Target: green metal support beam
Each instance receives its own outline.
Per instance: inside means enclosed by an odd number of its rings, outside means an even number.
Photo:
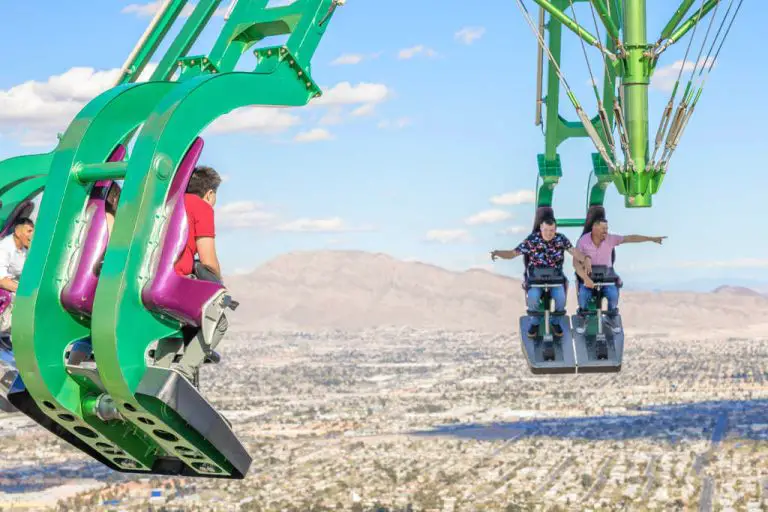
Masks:
[[[604,0],[591,0],[593,5],[605,27],[609,35],[614,41],[618,41],[620,38],[619,30]]]
[[[563,12],[565,6],[557,5],[562,3],[557,0],[553,0],[553,2],[546,0],[535,0],[533,1],[543,8],[561,23],[571,30],[589,44],[593,46],[599,46],[598,39]]]
[[[680,22],[685,15],[696,0],[683,0],[683,1],[672,17],[664,28],[658,40],[660,42],[667,39],[677,27]]]
[[[705,16],[722,0],[708,0],[701,9],[698,10],[693,14],[675,30],[673,34],[669,38],[669,43],[671,44],[678,41],[700,21]]]

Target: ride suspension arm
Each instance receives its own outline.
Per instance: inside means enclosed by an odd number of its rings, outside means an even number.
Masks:
[[[553,189],[563,174],[557,147],[568,138],[589,136],[598,151],[593,156],[593,171],[597,180],[590,194],[589,206],[602,204],[606,186],[612,182],[625,198],[626,207],[651,207],[653,195],[659,190],[669,159],[701,93],[701,88],[695,91],[687,87],[677,114],[673,114],[672,99],[663,114],[661,125],[656,132],[654,156],[650,156],[648,89],[660,53],[692,31],[712,11],[716,12],[720,0],[700,0],[700,6],[683,22],[696,0],[684,0],[664,28],[655,44],[648,43],[646,21],[646,0],[589,0],[589,5],[594,22],[594,32],[588,31],[576,16],[576,5],[587,0],[534,0],[540,7],[542,16],[550,14],[547,24],[542,18],[537,31],[521,0],[517,0],[541,46],[545,46],[542,27],[549,31],[549,41],[545,51],[539,50],[540,59],[545,54],[549,59],[546,98],[537,97],[537,113],[541,104],[546,105],[545,152],[539,156],[539,175],[542,181],[537,200],[538,206],[551,206]],[[598,107],[597,114],[591,118],[586,115],[560,70],[563,25],[581,41],[589,67],[585,44],[598,48],[604,61],[604,84],[602,96],[594,86]],[[559,94],[561,83],[577,113],[579,122],[567,122],[560,113]],[[659,162],[654,159],[661,145],[667,148]],[[624,154],[624,162],[619,162],[616,150],[619,146]],[[600,43],[601,30],[605,30],[605,44]],[[619,144],[613,143],[614,129],[619,137]],[[565,11],[569,6],[571,10],[570,17]],[[718,29],[715,41],[721,35]],[[595,80],[590,67],[593,85]]]
[[[116,470],[242,479],[251,463],[247,453],[218,413],[189,385],[183,388],[185,400],[195,400],[198,416],[190,416],[147,390],[157,385],[158,375],[167,375],[169,385],[178,382],[170,371],[151,366],[146,357],[151,344],[179,336],[184,322],[171,314],[148,309],[141,296],[151,278],[170,218],[166,203],[174,176],[199,133],[215,119],[235,109],[251,105],[302,106],[321,93],[309,72],[311,59],[341,0],[300,0],[288,6],[267,8],[267,0],[241,0],[234,6],[209,56],[186,56],[190,48],[221,1],[200,0],[167,51],[149,83],[133,83],[186,2],[167,1],[126,64],[120,84],[92,100],[70,124],[52,158],[34,243],[30,250],[14,308],[14,345],[20,374],[29,395],[52,425],[89,449],[100,460]],[[84,205],[95,181],[124,179],[119,209],[104,257],[90,318],[74,315],[62,306],[61,289],[70,281],[88,223]],[[63,356],[71,342],[88,338],[92,341],[97,368],[69,368]],[[290,33],[285,45],[257,49],[258,66],[250,72],[233,71],[243,53],[267,37]],[[115,409],[111,420],[104,420],[96,414],[95,399],[108,396]],[[117,147],[135,136],[135,146],[127,159],[107,162]],[[212,423],[201,426],[198,415],[205,413]]]

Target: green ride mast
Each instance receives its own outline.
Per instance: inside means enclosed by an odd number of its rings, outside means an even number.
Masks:
[[[545,140],[544,152],[538,155],[538,173],[537,208],[552,207],[554,190],[563,174],[558,147],[567,139],[589,136],[597,150],[592,156],[593,174],[597,180],[588,192],[587,208],[602,206],[607,188],[612,184],[624,197],[627,208],[652,207],[652,195],[657,193],[667,172],[669,161],[701,95],[702,89],[743,1],[739,2],[729,19],[735,0],[731,0],[705,58],[701,58],[721,0],[700,0],[700,5],[683,21],[696,0],[683,0],[655,42],[649,42],[647,35],[647,6],[645,0],[532,0],[540,7],[537,25],[522,0],[515,0],[538,41],[536,126],[543,125]],[[694,68],[676,111],[674,105],[682,75],[682,66],[668,104],[662,116],[653,144],[649,136],[648,88],[660,55],[690,31],[692,41],[698,24],[714,9]],[[560,69],[564,26],[579,38],[588,67],[597,104],[597,113],[588,117]],[[598,90],[587,52],[587,46],[595,48],[601,53],[604,67],[602,92]],[[589,5],[595,32],[591,33],[576,17],[576,5],[580,3]],[[578,120],[568,120],[561,114],[560,101],[561,86],[565,89],[566,97],[575,109]],[[582,226],[585,219],[558,219],[562,227]],[[548,59],[546,93],[543,97],[543,59]],[[542,118],[542,106],[546,106],[546,117]],[[687,59],[691,46],[690,42],[685,54]]]

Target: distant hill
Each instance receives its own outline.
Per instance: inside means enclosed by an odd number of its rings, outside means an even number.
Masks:
[[[719,294],[734,295],[743,296],[760,297],[764,297],[764,295],[757,291],[750,288],[740,286],[722,285],[713,290],[713,293]]]
[[[387,255],[355,251],[318,251],[289,253],[273,259],[249,274],[227,277],[227,283],[241,307],[229,315],[233,328],[263,329],[276,328],[323,329],[357,329],[378,326],[407,326],[420,328],[471,329],[495,332],[507,332],[517,329],[518,317],[525,312],[524,297],[520,281],[483,270],[456,272],[425,263],[400,261]],[[724,328],[768,323],[768,300],[749,294],[702,293],[622,291],[620,307],[625,323],[632,328],[643,331],[676,328]],[[572,282],[569,294],[568,311],[575,311],[576,303]]]

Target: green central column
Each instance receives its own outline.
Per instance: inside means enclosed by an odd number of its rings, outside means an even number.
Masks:
[[[627,128],[630,152],[637,172],[631,174],[629,190],[626,196],[626,207],[651,207],[652,198],[649,188],[650,174],[644,171],[649,157],[648,138],[648,87],[650,80],[650,66],[643,54],[648,49],[646,29],[646,0],[626,0],[624,18],[625,47],[628,54],[626,60],[626,73],[622,81],[624,96],[624,116]]]

